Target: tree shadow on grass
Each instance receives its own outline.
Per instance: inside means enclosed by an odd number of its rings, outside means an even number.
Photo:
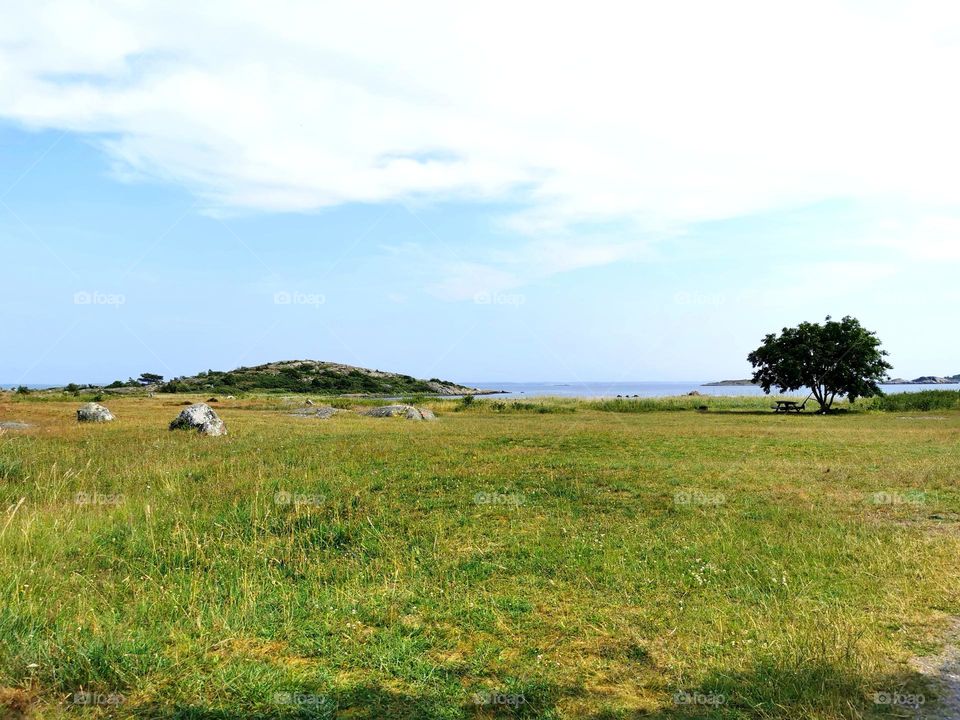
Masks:
[[[738,720],[758,718],[765,720],[793,720],[812,717],[847,718],[851,720],[865,720],[869,718],[939,718],[935,690],[929,681],[919,673],[911,671],[869,679],[852,670],[827,661],[805,663],[799,667],[772,663],[761,663],[749,673],[715,673],[705,678],[698,689],[686,691],[678,702],[675,695],[669,699],[673,704],[652,712],[642,711],[625,712],[601,711],[588,716],[589,720]]]
[[[846,415],[859,414],[861,411],[851,411],[842,407],[841,409],[832,410],[828,413],[824,414],[819,413],[815,410],[811,411],[809,410],[798,413],[793,412],[785,413],[777,413],[772,410],[748,410],[726,409],[711,409],[704,411],[698,411],[697,415],[706,416],[717,416],[721,415],[726,416],[730,415],[741,416],[764,416],[772,418],[789,417],[789,418],[802,417],[812,418],[830,416],[842,416]]]
[[[812,717],[863,719],[888,717],[937,718],[936,690],[922,674],[913,671],[877,678],[864,678],[853,664],[847,667],[833,662],[807,661],[797,664],[761,663],[747,673],[715,672],[704,679],[697,687],[675,691],[663,699],[664,706],[656,710],[627,710],[610,705],[602,695],[592,696],[580,685],[565,687],[543,684],[528,685],[504,692],[520,691],[524,701],[512,703],[506,701],[478,702],[477,697],[465,690],[463,694],[409,694],[370,684],[324,694],[296,696],[296,702],[265,702],[249,708],[238,706],[225,709],[199,705],[151,705],[134,708],[116,708],[117,714],[103,717],[144,718],[151,720],[333,720],[340,717],[355,720],[441,720],[507,718],[556,720],[565,701],[574,701],[581,710],[563,716],[599,720],[789,720]],[[924,697],[918,708],[892,702],[894,698]]]
[[[486,702],[469,692],[454,698],[428,694],[416,695],[393,691],[377,685],[365,685],[320,695],[294,695],[291,702],[278,703],[270,707],[252,707],[248,709],[222,709],[193,705],[149,706],[138,708],[133,716],[153,720],[334,720],[341,717],[356,720],[453,720],[461,718],[510,718],[527,719],[556,717],[556,703],[562,694],[583,693],[577,688],[561,691],[554,686],[537,684],[519,688],[517,693],[505,691],[499,701]],[[518,695],[523,695],[523,702],[509,701]]]

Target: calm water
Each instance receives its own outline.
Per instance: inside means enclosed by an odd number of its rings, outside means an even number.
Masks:
[[[711,387],[703,386],[702,381],[678,382],[637,381],[635,382],[538,382],[516,383],[494,382],[467,382],[466,385],[486,389],[500,389],[508,392],[496,397],[527,397],[550,396],[588,398],[625,396],[654,397],[684,395],[694,390],[704,395],[748,396],[763,395],[763,390],[755,386],[733,386]],[[946,384],[944,385],[887,385],[882,387],[886,393],[909,392],[933,389],[956,390],[960,389],[960,384]],[[799,391],[793,394],[806,396],[806,392]]]
[[[537,397],[547,396],[589,398],[625,396],[656,397],[684,395],[694,390],[704,395],[731,396],[754,396],[764,394],[757,386],[735,386],[707,387],[702,385],[702,381],[676,382],[656,381],[614,382],[485,382],[464,382],[467,386],[485,389],[500,389],[506,392],[495,397]],[[945,384],[941,385],[887,385],[882,387],[886,393],[911,392],[933,389],[960,390],[960,384]],[[32,389],[42,389],[53,385],[26,385]],[[793,395],[806,396],[807,392],[798,391]],[[14,387],[10,385],[0,385],[3,390]]]

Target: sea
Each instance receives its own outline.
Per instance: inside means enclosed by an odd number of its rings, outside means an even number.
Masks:
[[[547,396],[577,398],[654,397],[686,395],[692,391],[711,396],[758,396],[763,394],[762,389],[754,385],[708,386],[702,381],[639,381],[547,382],[513,382],[477,381],[461,383],[469,387],[504,391],[495,397],[520,398],[543,397]],[[913,392],[932,389],[947,390],[960,390],[960,384],[918,385],[882,385],[884,393]],[[51,384],[27,384],[29,389],[42,389],[56,386]],[[797,391],[786,395],[805,397],[808,391]],[[12,389],[16,385],[0,384],[0,389]]]
[[[703,395],[722,396],[757,396],[765,394],[760,387],[751,385],[705,386],[703,381],[642,381],[626,382],[622,381],[600,382],[508,382],[481,381],[463,383],[469,387],[503,390],[497,397],[527,398],[548,396],[578,398],[653,397],[685,395],[695,390]],[[887,385],[881,386],[886,394],[936,389],[945,390],[960,390],[960,384],[911,385]],[[786,395],[793,396],[806,396],[809,391],[797,391]]]

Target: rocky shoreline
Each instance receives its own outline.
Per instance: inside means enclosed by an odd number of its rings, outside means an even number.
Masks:
[[[741,380],[726,380],[704,383],[700,386],[707,387],[715,387],[738,386],[744,386],[757,385],[751,379],[743,379]]]
[[[879,384],[883,385],[930,385],[953,384],[960,384],[960,374],[950,376],[921,376],[912,380],[908,380],[901,378],[889,378]],[[701,386],[708,387],[743,386],[757,385],[751,379],[743,379],[741,380],[725,380],[705,383]]]
[[[881,383],[883,385],[927,385],[950,384],[956,384],[960,383],[960,374],[952,376],[923,376],[910,380],[899,378],[888,379]]]

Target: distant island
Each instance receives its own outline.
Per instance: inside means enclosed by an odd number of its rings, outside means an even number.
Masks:
[[[701,386],[708,387],[738,386],[744,386],[757,385],[751,379],[742,379],[740,380],[725,380],[705,383]]]
[[[437,378],[426,380],[403,374],[358,367],[339,363],[311,360],[289,360],[269,363],[251,367],[242,367],[227,371],[207,370],[192,376],[183,376],[164,380],[162,376],[145,373],[138,379],[120,380],[103,387],[87,385],[82,388],[102,390],[107,393],[130,394],[149,392],[172,393],[211,393],[230,394],[244,392],[280,392],[340,395],[387,396],[418,394],[446,396],[494,394],[504,391],[473,388]],[[75,391],[79,386],[71,385],[57,390]]]
[[[922,376],[912,380],[908,380],[901,378],[889,378],[881,383],[883,385],[925,385],[948,384],[956,384],[960,383],[960,374],[950,376]],[[757,385],[751,379],[742,379],[740,380],[725,380],[705,383],[701,386],[708,387],[741,386]]]
[[[946,384],[955,384],[960,383],[960,374],[950,376],[923,376],[910,380],[899,378],[888,379],[881,383],[885,385],[923,385]]]

